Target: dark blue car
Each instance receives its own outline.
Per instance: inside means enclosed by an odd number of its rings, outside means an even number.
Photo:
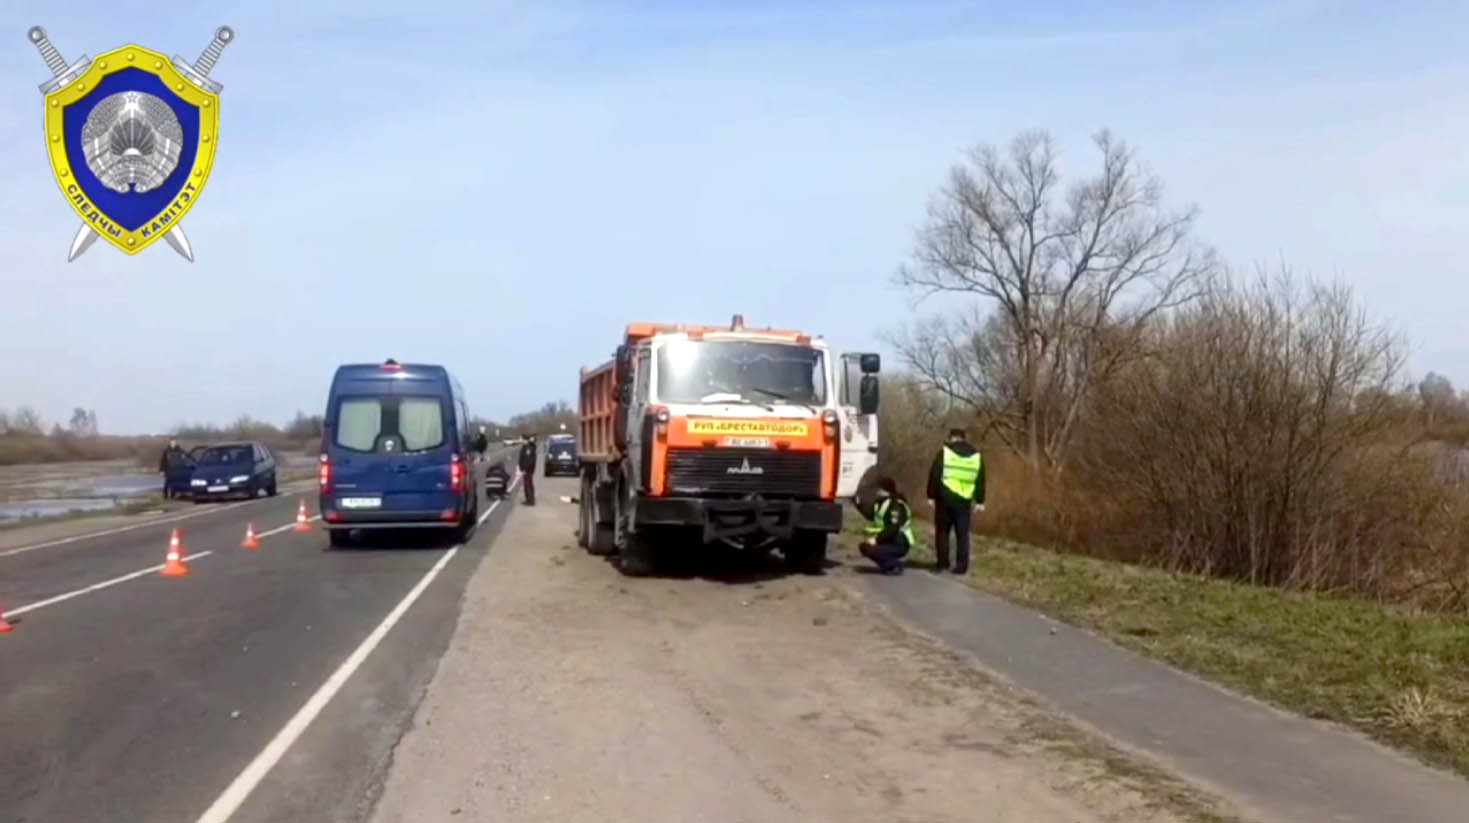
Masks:
[[[469,476],[469,459],[474,437],[462,388],[446,369],[439,365],[402,364],[389,360],[382,364],[340,365],[332,381],[325,412],[319,471],[320,512],[334,548],[350,545],[352,532],[359,529],[418,528],[453,529],[457,541],[469,538],[479,511],[477,484]]]
[[[241,442],[208,446],[191,452],[193,467],[188,491],[196,503],[211,499],[246,498],[277,494],[276,460],[270,449],[257,442]]]

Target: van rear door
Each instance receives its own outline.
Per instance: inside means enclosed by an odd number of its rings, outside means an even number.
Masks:
[[[344,512],[414,513],[433,516],[455,506],[455,496],[450,489],[449,465],[451,449],[445,417],[447,403],[441,397],[429,394],[396,394],[390,389],[382,394],[343,395],[338,399],[333,426],[333,486],[338,505]]]

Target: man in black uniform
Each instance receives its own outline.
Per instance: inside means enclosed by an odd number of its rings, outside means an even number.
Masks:
[[[524,504],[529,505],[535,505],[534,478],[537,462],[537,449],[534,435],[528,435],[519,452],[518,465],[521,472],[521,479],[524,491]]]
[[[951,429],[947,440],[932,464],[926,494],[934,508],[936,532],[935,536],[936,572],[949,571],[949,539],[951,530],[955,540],[956,556],[951,571],[957,575],[967,574],[970,560],[971,547],[970,532],[972,511],[984,512],[985,474],[981,453],[968,442],[964,429]]]
[[[169,444],[160,457],[159,472],[164,476],[163,495],[166,500],[179,495],[182,490],[179,485],[181,474],[187,460],[186,454],[181,448],[176,439],[171,439]],[[182,481],[186,484],[187,480]]]

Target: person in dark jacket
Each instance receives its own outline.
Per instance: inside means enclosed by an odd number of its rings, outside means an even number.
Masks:
[[[175,497],[183,490],[180,486],[180,475],[187,462],[187,456],[178,443],[177,439],[171,439],[168,445],[160,456],[159,471],[163,476],[163,495],[166,500]],[[188,480],[181,481],[186,484]]]
[[[480,426],[479,431],[474,439],[472,446],[473,451],[476,452],[479,458],[483,459],[487,450],[489,445],[485,426]]]
[[[973,511],[984,512],[985,474],[982,456],[968,441],[963,429],[951,429],[947,440],[932,463],[926,493],[935,514],[935,572],[951,571],[957,575],[967,575],[971,556],[971,520]],[[951,532],[955,543],[955,555],[952,569],[949,563],[949,543]]]
[[[904,569],[904,559],[916,541],[911,524],[911,508],[907,500],[897,489],[895,481],[889,477],[883,477],[879,482],[875,501],[866,531],[868,536],[859,547],[861,554],[872,560],[880,571],[886,574],[901,574]]]
[[[521,472],[521,480],[524,492],[524,504],[529,505],[535,505],[534,478],[537,462],[537,447],[534,435],[528,435],[520,450],[518,460],[518,466]]]

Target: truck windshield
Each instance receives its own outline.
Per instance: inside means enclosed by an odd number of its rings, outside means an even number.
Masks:
[[[742,341],[681,341],[669,341],[657,354],[657,396],[660,401],[690,403],[716,399],[739,400],[759,403],[780,402],[821,405],[826,401],[825,363],[822,351],[804,345]]]

